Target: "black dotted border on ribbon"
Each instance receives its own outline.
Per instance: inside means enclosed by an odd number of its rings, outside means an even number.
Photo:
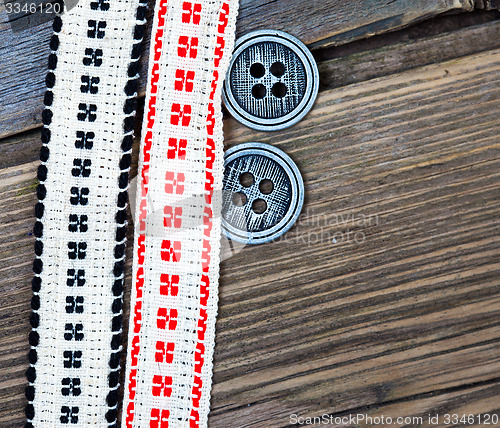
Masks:
[[[124,271],[125,247],[127,227],[127,216],[126,209],[128,201],[128,184],[135,119],[137,104],[137,92],[139,80],[140,60],[142,52],[142,41],[146,28],[147,0],[140,0],[136,15],[137,23],[134,29],[134,43],[132,47],[131,62],[128,68],[128,75],[129,79],[125,86],[124,90],[127,96],[124,107],[124,112],[127,116],[123,124],[125,134],[121,146],[123,153],[120,162],[121,172],[119,178],[118,210],[115,217],[117,224],[116,239],[117,243],[114,250],[115,260],[114,270],[115,280],[112,291],[115,298],[112,305],[113,317],[112,327],[113,335],[111,343],[112,352],[110,357],[109,364],[111,371],[108,379],[111,390],[108,394],[107,401],[109,409],[105,416],[111,427],[117,427],[117,408],[119,396],[118,391],[119,386],[121,347],[122,339],[121,335],[122,329],[122,306]]]
[[[41,133],[42,146],[40,153],[40,159],[42,163],[38,168],[37,175],[40,184],[37,187],[37,193],[38,201],[35,206],[35,215],[36,219],[33,231],[36,238],[34,248],[36,257],[33,263],[33,267],[34,277],[32,281],[32,287],[33,295],[31,301],[32,312],[30,316],[30,322],[32,329],[29,335],[30,350],[28,354],[28,358],[30,365],[26,372],[26,376],[29,384],[26,388],[25,394],[29,402],[25,410],[27,419],[26,428],[33,428],[31,421],[34,417],[35,413],[33,403],[35,395],[34,383],[36,379],[36,372],[35,365],[38,358],[36,348],[39,342],[39,333],[36,331],[39,325],[39,317],[38,310],[40,307],[40,299],[38,293],[41,288],[41,279],[40,275],[43,269],[43,263],[41,259],[43,251],[43,244],[41,240],[43,236],[43,226],[42,219],[44,214],[45,208],[43,201],[46,196],[46,188],[44,184],[47,176],[47,167],[43,164],[48,161],[50,153],[48,145],[49,144],[51,135],[48,127],[52,119],[52,110],[50,109],[53,99],[53,92],[47,88],[44,99],[45,108],[42,113],[42,117],[43,127]],[[57,65],[57,51],[59,44],[59,39],[58,34],[61,30],[62,26],[62,19],[58,16],[54,18],[53,27],[53,34],[50,41],[50,47],[51,51],[48,61],[48,72],[46,76],[46,83],[48,88],[53,88],[55,81],[55,76],[53,72]]]

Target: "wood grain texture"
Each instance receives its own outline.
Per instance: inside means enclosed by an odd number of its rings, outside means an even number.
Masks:
[[[454,33],[414,45],[406,43],[322,63],[322,79],[354,69],[358,80],[347,80],[338,87],[334,79],[326,80],[313,111],[295,127],[272,134],[256,133],[230,119],[224,120],[227,146],[249,141],[270,142],[289,153],[302,171],[306,185],[306,203],[298,223],[279,241],[259,246],[246,247],[222,264],[210,427],[290,427],[290,415],[313,416],[328,414],[335,416],[359,412],[374,416],[422,416],[427,414],[500,412],[500,293],[500,50],[493,40],[485,52],[476,53],[469,45],[460,51],[458,42],[465,33]],[[20,153],[15,153],[16,138],[0,143],[0,158],[11,159],[0,170],[0,376],[0,427],[21,427],[24,396],[32,254],[32,235],[36,161],[30,158],[37,132],[29,132],[19,141]],[[470,40],[497,32],[497,22],[467,29]],[[457,58],[444,62],[438,56],[450,45]],[[127,285],[129,290],[131,250],[129,246]],[[436,63],[422,67],[428,57]]]
[[[494,10],[500,10],[500,1],[498,0],[476,0],[475,3],[475,7],[479,9]]]
[[[328,415],[328,420],[331,421],[333,416],[333,423],[327,426],[338,427],[354,426],[342,423],[338,424],[334,421],[338,418],[360,415],[366,419],[371,418],[391,418],[393,422],[390,426],[423,427],[449,426],[454,424],[446,424],[445,415],[496,415],[500,410],[498,399],[500,392],[500,383],[491,383],[470,386],[459,390],[443,391],[439,394],[434,393],[417,395],[399,401],[387,402],[380,405],[370,406],[353,409],[348,412],[344,412]],[[476,422],[461,426],[495,426],[495,425],[478,424],[479,420],[476,416]],[[373,423],[362,422],[358,426],[374,426]],[[305,425],[291,424],[282,426],[296,427]],[[429,416],[437,417],[438,424],[435,420],[429,420]],[[317,427],[326,425],[313,424],[309,426]],[[389,426],[387,423],[381,426]]]
[[[497,382],[500,365],[499,315],[500,195],[499,181],[500,153],[500,50],[495,50],[321,93],[313,112],[296,127],[273,135],[253,133],[228,120],[225,133],[231,144],[253,140],[269,142],[283,149],[296,160],[306,180],[306,204],[303,216],[283,241],[256,248],[247,248],[223,264],[213,397],[212,426],[223,426],[233,418],[242,426],[286,426],[291,411],[309,415],[339,412],[478,382]],[[360,232],[359,243],[352,234]]]
[[[394,44],[381,41],[382,46],[376,46],[371,50],[369,45],[377,45],[371,38],[363,42],[363,46],[356,46],[356,53],[345,53],[340,49],[324,49],[316,56],[327,59],[320,62],[320,82],[322,89],[330,89],[434,63],[440,61],[489,50],[500,46],[500,40],[497,36],[500,32],[500,23],[491,16],[472,16],[473,14],[463,14],[458,17],[442,17],[439,22],[433,22],[431,27],[441,26],[446,32],[428,37],[421,37],[419,33],[427,34],[431,29],[423,25],[416,27],[413,34],[408,31],[399,33],[394,37],[407,39],[403,42]],[[28,130],[21,135],[17,134],[0,140],[5,154],[0,160],[0,168],[38,159],[39,123],[35,122],[34,127],[28,126]],[[329,59],[332,55],[339,58]],[[355,46],[350,44],[351,51]],[[390,42],[393,37],[388,37]]]
[[[351,41],[403,27],[429,17],[452,11],[473,10],[473,0],[355,0],[316,0],[312,1],[294,0],[241,0],[238,22],[238,36],[256,29],[269,28],[287,31],[314,47],[344,44]],[[2,4],[0,10],[0,102],[0,138],[40,126],[41,121],[42,101],[44,90],[44,79],[48,54],[48,43],[51,33],[50,15],[41,16],[26,15],[15,20],[16,31],[12,31],[11,19]],[[144,44],[148,47],[151,22],[149,18],[149,25]],[[144,76],[141,81],[140,92],[144,93]],[[147,53],[142,60],[143,70],[147,61]]]
[[[500,47],[500,20],[465,28],[429,37],[390,45],[368,50],[353,54],[323,61],[319,64],[320,78],[321,89],[331,89],[415,68],[493,49]]]

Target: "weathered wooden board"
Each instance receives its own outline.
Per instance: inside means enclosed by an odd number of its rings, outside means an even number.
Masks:
[[[500,311],[500,222],[498,218],[500,207],[500,51],[496,50],[322,93],[314,111],[297,127],[274,135],[255,134],[228,121],[225,132],[231,143],[254,139],[278,145],[294,157],[306,178],[307,202],[304,216],[285,241],[257,248],[248,248],[223,264],[220,314],[212,420],[217,427],[234,418],[242,425],[285,426],[291,411],[312,415],[336,412],[497,378],[500,365],[499,315]],[[352,234],[358,232],[367,238],[357,243]],[[245,403],[254,409],[248,413]]]
[[[273,143],[294,157],[306,180],[306,204],[297,225],[277,242],[245,249],[222,263],[220,299],[210,427],[289,427],[291,413],[303,416],[365,412],[371,415],[412,416],[450,412],[498,412],[500,349],[500,49],[495,49],[344,86],[324,88],[313,111],[295,127],[273,134],[257,133],[226,119],[225,130],[228,146],[254,140]],[[24,162],[13,156],[13,165],[0,170],[0,315],[2,322],[0,350],[0,426],[21,426],[30,293],[34,193],[36,161]],[[411,57],[413,50],[397,46],[397,50]],[[420,45],[432,52],[437,43]],[[395,59],[399,55],[387,49],[386,55]],[[14,143],[0,146],[0,155]]]
[[[450,417],[446,418],[446,415],[468,415],[474,415],[473,423],[460,426],[481,426],[480,422],[485,420],[484,415],[498,415],[499,410],[500,383],[492,382],[473,386],[458,390],[443,391],[439,394],[425,394],[413,396],[408,400],[402,400],[380,405],[363,407],[326,416],[330,422],[333,416],[333,423],[327,426],[337,427],[356,426],[352,424],[345,424],[340,420],[341,424],[335,423],[336,418],[348,417],[352,415],[355,421],[360,414],[362,419],[358,426],[377,426],[416,427],[434,428],[438,426],[442,427],[454,425],[446,422]],[[393,424],[381,424],[374,421],[377,417],[386,421],[392,419]],[[295,424],[291,423],[283,426],[299,427],[304,425]],[[312,424],[314,428],[326,425]],[[491,424],[481,424],[486,427],[495,425]],[[372,423],[368,422],[368,418],[374,418]],[[299,415],[304,419],[310,415]],[[291,417],[291,422],[298,418]],[[428,416],[434,417],[431,421]],[[438,417],[436,425],[436,416]]]
[[[451,32],[403,43],[394,44],[366,51],[321,62],[319,66],[320,74],[320,84],[323,89],[328,89],[340,87],[378,77],[384,76],[418,67],[498,48],[500,48],[500,19],[489,23],[465,28]]]
[[[500,1],[498,0],[475,0],[475,7],[479,9],[494,10],[500,10]]]
[[[496,48],[500,48],[500,21],[488,21],[479,25],[475,25],[430,37],[414,39],[401,43],[386,45],[369,50],[363,51],[333,59],[319,62],[321,90],[336,88],[378,77],[387,75],[458,57],[490,50]],[[35,128],[20,135],[16,135],[0,140],[2,156],[0,156],[0,169],[32,161],[39,160],[39,129]],[[141,124],[140,117],[136,123]],[[136,170],[132,170],[133,177]]]
[[[281,29],[295,35],[313,47],[343,44],[350,41],[402,27],[431,16],[446,12],[473,9],[473,0],[355,0],[316,0],[312,1],[294,0],[278,0],[270,2],[263,0],[242,0],[238,22],[238,34],[264,28]],[[41,122],[42,102],[48,45],[51,32],[48,15],[36,20],[30,15],[15,20],[17,32],[12,31],[5,8],[0,5],[0,138],[37,127]],[[140,91],[144,91],[144,79],[143,77]],[[146,54],[143,59],[143,69],[147,59]],[[149,46],[149,39],[145,39],[145,45]]]

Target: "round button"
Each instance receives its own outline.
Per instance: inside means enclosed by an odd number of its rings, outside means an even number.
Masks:
[[[292,227],[299,215],[302,208],[304,197],[304,186],[302,177],[296,165],[287,154],[273,146],[261,143],[245,143],[233,147],[225,153],[222,206],[222,230],[225,236],[233,240],[244,243],[257,244],[271,241],[282,235]]]
[[[248,127],[259,130],[270,131],[283,129],[300,121],[308,112],[314,103],[318,93],[319,83],[319,75],[317,65],[312,55],[305,45],[296,38],[284,32],[273,30],[261,30],[245,35],[236,42],[235,49],[224,84],[223,99],[225,106],[236,119]]]

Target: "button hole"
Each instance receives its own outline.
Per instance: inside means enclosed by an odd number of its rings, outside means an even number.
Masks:
[[[287,93],[287,88],[285,84],[281,82],[278,82],[274,84],[272,88],[272,93],[275,97],[280,98],[284,98]]]
[[[260,199],[255,199],[252,204],[252,210],[257,214],[263,214],[267,209],[267,204],[265,200],[258,198]]]
[[[284,65],[282,62],[278,61],[274,63],[273,63],[270,68],[270,72],[275,76],[279,78],[283,76],[284,75],[286,70]]]
[[[255,181],[254,178],[254,177],[251,173],[247,172],[243,172],[239,177],[239,180],[240,184],[244,187],[249,187],[253,185]]]
[[[268,179],[263,179],[259,184],[259,188],[260,192],[267,195],[268,194],[272,193],[274,189],[274,185],[272,181]]]
[[[265,74],[265,68],[263,64],[259,63],[255,63],[251,65],[250,69],[250,73],[252,77],[256,78],[260,78],[264,76]]]
[[[241,207],[245,205],[247,202],[247,197],[244,193],[240,192],[233,193],[232,200],[233,204],[237,206],[237,207]]]
[[[262,99],[266,96],[267,92],[267,91],[266,87],[262,84],[257,84],[253,86],[252,90],[252,94],[254,98],[258,99]]]

